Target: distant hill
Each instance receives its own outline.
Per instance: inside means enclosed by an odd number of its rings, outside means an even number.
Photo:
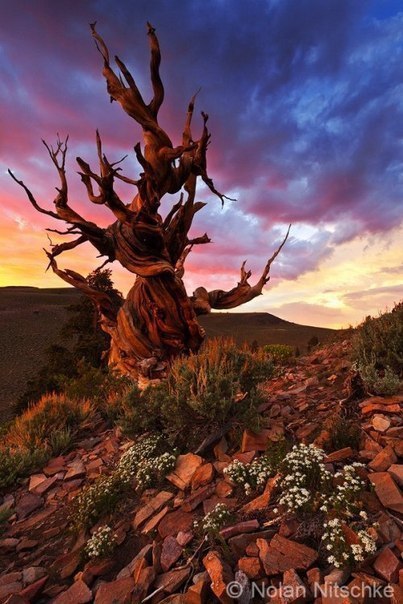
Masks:
[[[0,408],[3,420],[18,397],[24,390],[27,380],[34,375],[42,364],[46,348],[57,342],[59,331],[67,316],[67,307],[78,299],[80,292],[73,288],[55,288],[43,289],[27,286],[0,287]],[[326,341],[334,334],[335,330],[300,325],[288,322],[268,313],[215,313],[198,318],[205,329],[208,337],[233,336],[238,343],[256,341],[261,345],[271,343],[288,344],[300,348],[301,352],[305,351],[309,339],[316,335],[321,342]]]

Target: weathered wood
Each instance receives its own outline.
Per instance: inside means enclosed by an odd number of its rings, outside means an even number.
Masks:
[[[130,71],[119,57],[114,58],[119,74],[112,69],[109,50],[93,23],[90,30],[103,60],[103,74],[111,100],[119,103],[125,112],[142,127],[144,145],[136,144],[134,150],[142,170],[137,180],[121,173],[122,160],[110,162],[103,151],[100,133],[96,131],[96,143],[99,167],[98,173],[83,158],[77,158],[81,177],[90,203],[107,206],[115,220],[108,228],[101,228],[75,211],[68,203],[68,186],[65,168],[68,138],[64,141],[58,140],[55,148],[44,143],[61,182],[54,203],[55,210],[47,210],[40,205],[29,188],[10,171],[10,175],[24,190],[30,202],[36,210],[69,225],[66,230],[47,229],[60,235],[78,235],[76,239],[53,245],[47,253],[50,267],[58,276],[90,297],[98,308],[101,326],[111,337],[109,360],[120,372],[138,378],[156,379],[165,377],[172,359],[179,355],[197,351],[203,341],[204,331],[197,322],[196,316],[217,309],[235,308],[261,294],[264,286],[268,282],[271,265],[287,240],[289,229],[282,243],[267,263],[259,280],[252,287],[248,281],[252,273],[242,265],[240,283],[230,291],[215,290],[209,292],[201,286],[188,298],[183,282],[186,260],[194,245],[211,243],[208,234],[189,238],[193,217],[207,204],[195,200],[198,176],[223,203],[227,197],[217,190],[207,171],[207,151],[210,135],[207,125],[208,115],[202,112],[203,127],[199,139],[193,139],[192,126],[196,95],[189,101],[182,137],[182,144],[176,147],[158,122],[158,114],[164,99],[164,89],[160,74],[161,53],[155,30],[148,22],[147,31],[150,47],[150,74],[153,96],[147,105]],[[84,277],[69,269],[61,270],[56,263],[57,256],[86,242],[91,243],[108,262],[117,261],[137,277],[118,313],[106,294],[92,289]],[[137,189],[131,202],[124,202],[113,188],[117,178]],[[162,199],[166,193],[180,193],[180,198],[162,219],[160,212]]]

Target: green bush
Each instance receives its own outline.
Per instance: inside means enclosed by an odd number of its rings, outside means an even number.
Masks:
[[[263,349],[264,351],[274,363],[284,363],[294,356],[294,350],[292,346],[281,344],[270,344],[264,346]]]
[[[402,387],[403,371],[403,302],[399,302],[391,312],[387,312],[376,318],[367,317],[357,330],[354,340],[354,356],[363,381],[368,391],[374,394],[387,395],[395,393]]]
[[[27,451],[13,450],[9,448],[0,449],[0,490],[3,490],[12,485],[16,482],[18,478],[25,476],[40,468],[46,463],[50,456],[49,450],[39,449],[32,451]]]
[[[206,343],[198,354],[174,360],[168,380],[156,386],[150,386],[141,393],[135,385],[129,389],[122,401],[120,424],[126,433],[133,435],[149,431],[163,431],[176,445],[189,447],[201,442],[204,436],[230,422],[236,427],[258,428],[258,417],[257,408],[263,400],[257,385],[272,376],[274,367],[263,351],[252,352],[249,348],[238,348],[232,340],[211,340]]]

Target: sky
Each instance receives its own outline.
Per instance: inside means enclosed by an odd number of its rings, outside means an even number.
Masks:
[[[111,160],[127,155],[123,173],[136,179],[140,171],[132,148],[141,138],[140,128],[114,103],[110,104],[101,72],[101,59],[90,36],[89,23],[95,21],[111,52],[126,62],[146,98],[151,95],[148,73],[147,19],[155,26],[162,50],[161,72],[166,94],[159,121],[175,144],[179,144],[188,100],[198,89],[197,110],[207,111],[212,138],[208,156],[208,170],[218,189],[236,200],[224,205],[201,185],[196,198],[208,203],[194,220],[193,237],[207,232],[213,243],[198,247],[187,259],[185,282],[189,293],[202,284],[209,289],[231,289],[239,280],[239,268],[244,259],[256,279],[291,223],[291,236],[271,270],[272,278],[263,295],[237,310],[269,312],[298,323],[334,327],[354,326],[369,314],[375,315],[403,298],[403,5],[397,0],[93,0],[0,0],[0,208],[0,285],[65,286],[59,278],[46,270],[44,247],[49,247],[45,227],[61,228],[52,218],[35,212],[19,186],[7,175],[7,167],[26,183],[42,205],[51,208],[58,181],[41,140],[52,142],[69,134],[68,172],[70,204],[103,227],[113,221],[108,209],[90,204],[77,174],[76,155],[95,163],[95,129],[100,129],[105,151]],[[89,244],[59,256],[59,266],[87,274],[102,263]],[[134,277],[116,264],[112,265],[115,284],[124,293],[131,287]],[[166,213],[179,196],[162,201],[162,213]],[[134,191],[123,185],[121,196],[129,203]],[[201,118],[194,119],[194,132],[201,127]]]

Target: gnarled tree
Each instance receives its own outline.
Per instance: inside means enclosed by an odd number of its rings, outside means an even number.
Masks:
[[[65,164],[68,140],[58,140],[55,148],[44,143],[60,179],[53,210],[45,209],[39,204],[28,187],[10,171],[10,175],[25,191],[31,204],[39,211],[67,224],[66,230],[47,229],[62,235],[78,236],[65,243],[53,245],[47,253],[52,270],[65,281],[88,295],[98,307],[101,327],[111,336],[109,363],[123,373],[138,378],[160,378],[166,375],[171,359],[180,354],[198,351],[205,335],[197,320],[197,315],[209,313],[213,309],[230,309],[245,303],[260,295],[269,278],[271,265],[286,241],[288,234],[266,264],[259,280],[252,286],[249,282],[251,272],[242,265],[240,282],[230,291],[208,291],[203,287],[197,288],[191,297],[187,295],[183,281],[185,260],[194,246],[210,243],[207,234],[191,238],[189,233],[195,214],[206,205],[195,199],[197,179],[201,178],[210,190],[224,203],[225,196],[217,190],[207,171],[207,152],[210,136],[207,126],[208,115],[202,112],[203,126],[200,138],[194,139],[191,128],[195,97],[189,103],[180,145],[175,147],[167,134],[158,123],[158,114],[164,98],[164,89],[160,76],[160,49],[154,28],[148,23],[148,35],[151,52],[150,68],[153,96],[148,105],[144,100],[131,73],[118,57],[114,59],[120,73],[116,74],[112,67],[108,47],[92,23],[91,30],[97,47],[103,59],[103,73],[111,100],[119,102],[125,112],[142,127],[144,142],[143,149],[138,142],[134,148],[137,159],[143,169],[137,181],[121,174],[120,162],[111,163],[104,154],[100,134],[95,133],[100,171],[95,172],[86,161],[77,157],[81,178],[91,203],[106,205],[116,220],[105,229],[83,217],[69,205]],[[59,268],[55,259],[63,252],[76,248],[86,242],[91,243],[108,262],[117,261],[137,277],[118,313],[106,294],[92,289],[84,277],[72,270]],[[117,179],[136,187],[136,194],[130,203],[125,203],[113,188]],[[180,193],[179,201],[162,217],[160,211],[161,199],[167,194]]]

